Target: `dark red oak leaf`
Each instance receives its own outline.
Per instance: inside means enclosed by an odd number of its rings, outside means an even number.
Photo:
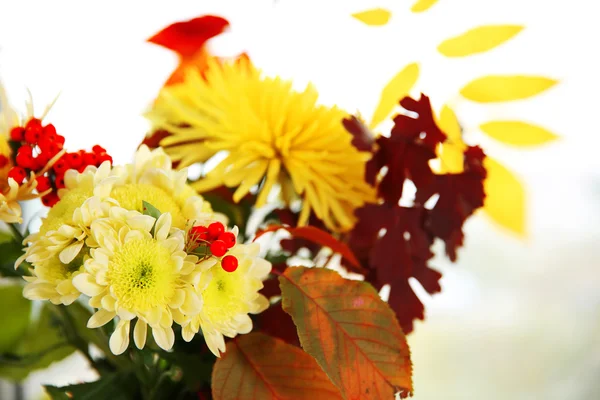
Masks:
[[[394,118],[394,125],[389,138],[382,136],[376,140],[377,149],[374,155],[367,165],[367,173],[366,180],[374,185],[382,168],[388,167],[378,186],[378,193],[387,203],[396,204],[402,196],[405,179],[410,179],[417,186],[430,184],[434,175],[429,166],[429,160],[436,158],[435,147],[446,139],[446,135],[435,124],[429,98],[422,94],[418,101],[408,97],[404,98],[399,104],[409,112],[416,113],[416,118],[410,115],[400,114]]]
[[[369,129],[362,120],[357,117],[352,115],[347,118],[343,119],[342,123],[346,130],[352,135],[353,139],[351,143],[356,148],[361,151],[371,151],[373,147],[375,141],[373,133]]]
[[[423,319],[424,307],[408,284],[408,280],[412,277],[420,281],[421,285],[432,294],[440,290],[439,281],[441,274],[429,267],[427,263],[434,256],[430,248],[433,242],[433,237],[423,229],[429,211],[419,207],[408,208],[395,205],[382,204],[378,205],[367,205],[357,211],[358,222],[349,237],[349,245],[358,257],[370,269],[365,279],[379,289],[388,282],[391,286],[389,303],[396,313],[400,324],[405,333],[412,331],[414,318]]]
[[[465,171],[460,174],[435,175],[429,165],[429,160],[436,158],[436,146],[446,140],[446,135],[437,127],[428,97],[423,95],[418,101],[408,97],[399,102],[409,113],[396,116],[390,136],[377,138],[373,157],[367,166],[366,180],[377,186],[381,203],[368,205],[356,211],[358,222],[347,238],[348,244],[362,265],[368,269],[365,279],[379,289],[387,283],[391,286],[389,304],[394,310],[405,333],[412,332],[414,319],[424,319],[424,307],[409,284],[410,278],[415,278],[429,294],[441,291],[440,281],[442,275],[428,264],[434,256],[431,247],[437,237],[445,242],[447,255],[454,261],[457,248],[462,245],[463,237],[462,227],[465,221],[475,210],[484,204],[483,180],[486,174],[482,164],[484,155],[480,148],[470,146],[465,153]],[[417,189],[413,207],[400,207],[399,203],[406,179],[412,181]],[[425,208],[425,203],[434,195],[440,196],[432,209]],[[351,124],[349,129],[360,135],[360,128]]]
[[[444,241],[447,255],[454,262],[457,257],[456,250],[462,245],[464,237],[462,227],[468,217],[477,209],[483,206],[485,196],[483,183],[486,176],[486,172],[483,166],[485,155],[480,147],[468,147],[464,154],[464,172],[457,174],[436,175],[430,185],[418,187],[415,201],[422,205],[433,196],[437,194],[439,197],[435,205],[429,213],[425,227],[432,235]]]

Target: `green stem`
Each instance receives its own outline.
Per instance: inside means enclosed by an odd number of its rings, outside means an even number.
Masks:
[[[14,238],[20,243],[22,243],[23,242],[25,238],[23,234],[20,231],[16,224],[10,223],[8,224],[7,224],[9,228],[13,234]]]
[[[60,305],[56,307],[61,315],[65,329],[65,333],[69,342],[83,354],[93,368],[100,373],[101,372],[98,364],[91,356],[89,352],[89,346],[87,342],[80,337],[77,331],[73,318],[68,311],[66,306]]]

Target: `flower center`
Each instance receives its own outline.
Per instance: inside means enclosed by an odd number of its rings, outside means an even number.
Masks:
[[[186,221],[182,214],[180,205],[177,202],[172,193],[168,193],[162,189],[156,186],[148,184],[126,184],[126,185],[115,187],[111,193],[111,197],[118,201],[121,207],[131,210],[136,210],[143,213],[142,201],[146,201],[155,207],[162,213],[170,212],[172,217],[172,225],[177,228],[184,229]]]
[[[60,260],[58,255],[53,256],[45,263],[35,268],[36,274],[39,278],[52,282],[61,281],[65,279],[70,279],[74,272],[79,271],[83,265],[85,258],[89,255],[89,250],[83,250],[68,264],[63,264]]]
[[[93,188],[81,186],[68,191],[50,210],[40,229],[40,233],[43,235],[48,232],[58,229],[61,226],[67,224],[72,224],[74,211],[78,208],[82,206],[85,201],[93,195]]]
[[[123,244],[114,254],[109,264],[107,277],[112,287],[113,296],[117,299],[120,305],[129,310],[146,311],[158,306],[164,306],[168,304],[175,292],[177,276],[175,263],[173,262],[169,251],[153,239],[147,239],[131,240]]]
[[[239,269],[233,272],[226,272],[221,268],[215,267],[210,270],[213,276],[208,286],[202,294],[204,301],[203,312],[213,323],[226,322],[237,315],[247,313],[249,310],[247,303],[250,299],[248,298],[249,292],[247,281]]]

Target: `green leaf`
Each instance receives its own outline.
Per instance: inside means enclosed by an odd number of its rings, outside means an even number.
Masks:
[[[23,271],[22,267],[17,270],[14,269],[14,264],[17,259],[23,254],[22,245],[18,242],[11,238],[5,241],[3,237],[0,241],[0,276],[11,277],[20,277],[23,275]]]
[[[158,209],[151,204],[145,201],[142,201],[143,207],[143,214],[151,216],[157,219],[160,217],[161,213]]]
[[[23,297],[22,292],[23,289],[21,285],[0,286],[0,303],[2,307],[0,314],[2,322],[2,327],[0,330],[0,353],[5,353],[13,349],[25,333],[30,322],[31,306],[31,302]]]
[[[44,386],[49,396],[54,400],[68,400],[72,399],[81,400],[129,400],[138,396],[137,382],[133,374],[121,372],[105,375],[97,381],[76,385],[71,385],[62,387],[48,386]]]
[[[30,324],[23,338],[19,341],[13,353],[6,353],[2,355],[2,361],[0,364],[0,376],[12,380],[20,381],[27,377],[32,371],[46,368],[52,363],[63,359],[75,351],[74,347],[67,344],[65,339],[62,334],[59,324],[51,309],[52,305],[44,305],[41,311],[39,318],[34,323]]]
[[[393,310],[379,297],[378,293],[369,283],[344,279],[337,272],[323,268],[290,267],[279,277],[283,310],[291,316],[296,327],[302,348],[316,359],[319,364],[346,399],[391,399],[399,391],[402,398],[412,394],[412,367],[408,345]]]

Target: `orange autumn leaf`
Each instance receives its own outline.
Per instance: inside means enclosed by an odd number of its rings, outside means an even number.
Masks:
[[[297,347],[288,344],[283,341],[261,333],[246,334],[228,342],[226,351],[221,358],[217,359],[212,371],[212,395],[215,400],[261,400],[266,399],[289,400],[330,400],[343,399],[337,389],[330,381],[312,357]]]
[[[256,240],[265,233],[272,232],[283,229],[290,233],[293,237],[298,238],[306,239],[325,247],[331,248],[333,252],[338,253],[349,262],[351,266],[355,268],[355,272],[359,272],[363,270],[359,262],[354,254],[346,244],[338,240],[327,232],[313,226],[293,227],[282,225],[271,225],[265,229],[258,231],[254,240]]]
[[[376,290],[369,283],[344,279],[337,272],[322,268],[289,267],[279,278],[282,295],[282,303],[284,311],[290,314],[298,330],[299,339],[304,350],[314,357],[332,381],[340,390],[345,399],[392,399],[394,394],[399,392],[403,398],[412,393],[412,367],[408,345],[393,311],[379,296]]]
[[[182,22],[178,22],[170,25],[147,40],[150,42],[162,46],[176,52],[179,56],[179,65],[167,81],[166,85],[177,83],[183,81],[185,70],[190,67],[196,67],[202,69],[206,66],[207,61],[210,56],[206,50],[205,45],[208,40],[224,32],[228,28],[229,22],[225,19],[217,16],[208,15]]]

